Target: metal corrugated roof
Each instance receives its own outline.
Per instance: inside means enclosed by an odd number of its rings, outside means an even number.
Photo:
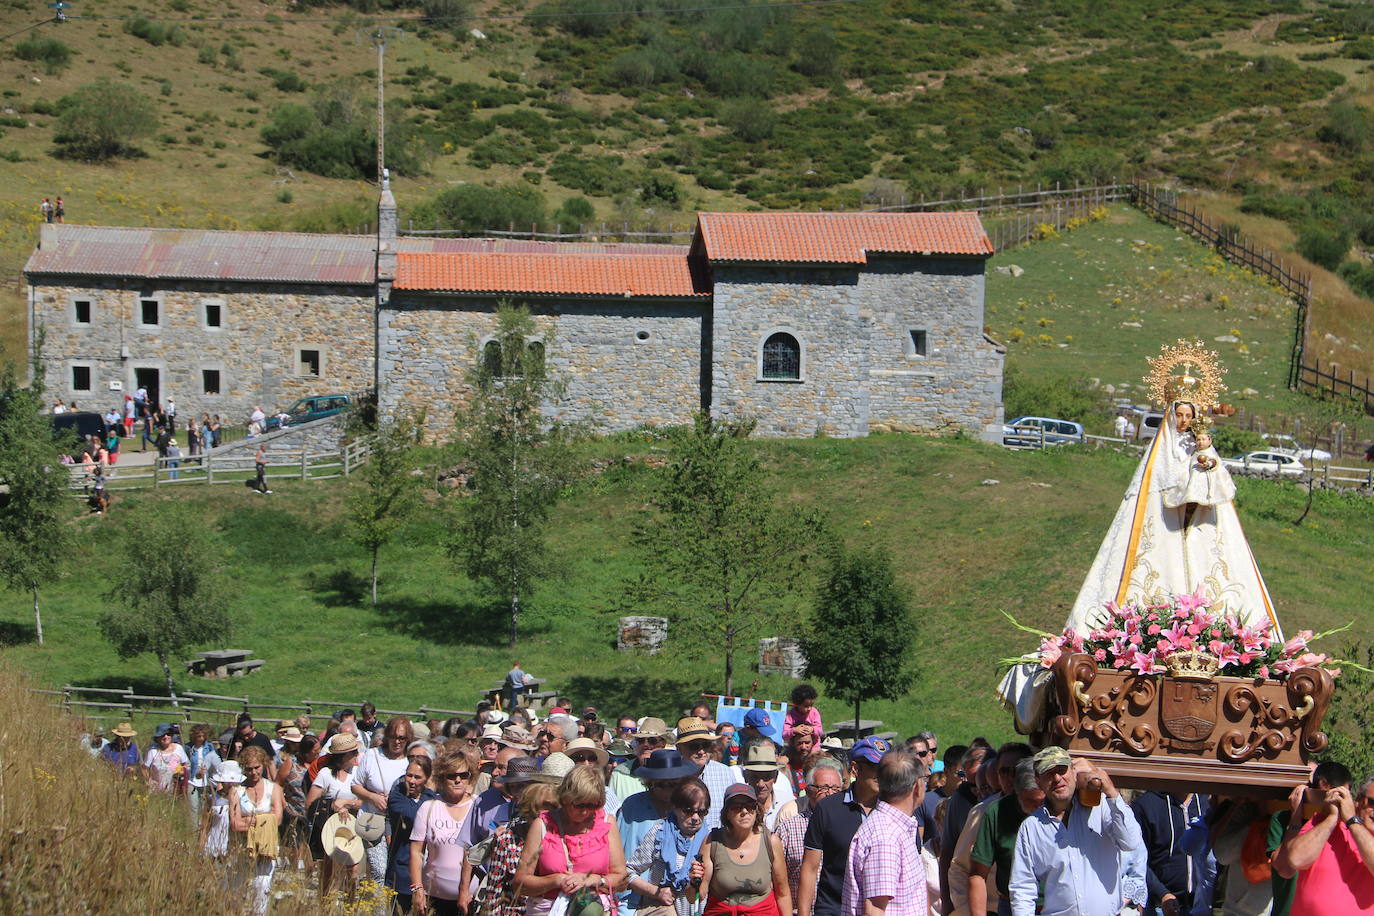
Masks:
[[[368,285],[375,281],[375,241],[372,237],[276,232],[159,229],[87,226],[64,224],[45,228],[43,241],[24,267],[25,274],[93,275],[146,278],[275,281],[281,282]]]

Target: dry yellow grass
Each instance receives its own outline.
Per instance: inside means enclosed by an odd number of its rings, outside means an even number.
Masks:
[[[1314,298],[1309,321],[1307,360],[1320,359],[1323,366],[1334,362],[1346,370],[1354,369],[1357,376],[1374,377],[1374,303],[1355,294],[1339,276],[1307,260],[1292,250],[1295,236],[1291,227],[1276,219],[1240,212],[1238,197],[1212,192],[1201,192],[1193,196],[1199,209],[1228,222],[1235,222],[1252,242],[1280,254],[1287,262],[1312,275]]]
[[[169,906],[184,914],[234,913],[237,894],[247,903],[247,889],[226,884],[225,872],[194,852],[196,842],[185,804],[162,796],[150,796],[141,778],[124,779],[79,746],[80,723],[53,710],[11,669],[0,665],[0,702],[7,711],[0,729],[0,914],[145,914]],[[288,893],[272,905],[273,916],[329,913],[349,915],[375,911],[373,902],[334,900],[321,908],[315,891],[307,890],[298,876],[288,871],[276,886]]]

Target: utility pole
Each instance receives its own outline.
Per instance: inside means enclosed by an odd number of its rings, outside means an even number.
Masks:
[[[385,53],[389,35],[401,33],[401,28],[389,28],[379,25],[368,35],[377,50],[377,85],[376,89],[377,103],[376,150],[376,175],[379,186],[383,183],[385,171],[385,136],[384,79]]]

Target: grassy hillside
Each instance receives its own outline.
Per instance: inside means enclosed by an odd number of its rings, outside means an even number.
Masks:
[[[11,345],[21,334],[22,292],[13,280],[34,240],[39,198],[63,196],[72,221],[138,225],[348,229],[370,220],[369,143],[376,56],[367,35],[372,26],[407,20],[389,39],[385,71],[399,202],[409,217],[450,219],[431,201],[458,182],[520,186],[538,195],[517,209],[522,225],[578,196],[592,205],[577,221],[680,225],[694,208],[839,207],[891,203],[952,188],[1081,181],[1130,174],[1163,174],[1244,197],[1266,212],[1282,197],[1284,226],[1330,223],[1359,251],[1359,214],[1374,208],[1362,171],[1373,133],[1368,129],[1369,77],[1360,23],[1341,4],[1226,0],[1171,5],[1129,0],[1104,6],[1071,0],[1020,3],[890,0],[700,10],[666,0],[619,6],[588,0],[429,3],[439,21],[426,25],[414,4],[318,3],[289,11],[240,0],[176,0],[168,7],[81,0],[65,25],[45,25],[0,46],[0,276],[0,339]],[[99,165],[53,156],[64,97],[100,78],[131,85],[148,98],[160,121],[151,135],[135,142],[144,155]],[[1347,354],[1374,353],[1361,305],[1332,318]],[[5,0],[6,26],[42,21],[50,11],[38,0]],[[281,143],[269,150],[262,130],[275,122]]]
[[[1,631],[13,645],[2,659],[43,681],[159,689],[160,673],[151,657],[120,662],[92,625],[103,607],[118,600],[103,585],[123,519],[167,498],[212,529],[234,591],[235,646],[252,649],[268,663],[250,678],[216,683],[179,676],[182,688],[250,694],[279,701],[372,699],[383,707],[429,704],[466,709],[508,666],[502,611],[478,595],[443,555],[444,521],[438,508],[409,526],[383,556],[382,604],[375,609],[365,602],[365,558],[347,542],[339,487],[284,482],[269,500],[235,487],[125,498],[107,518],[73,517],[77,545],[62,581],[44,590],[46,647],[33,646],[27,597],[0,592]],[[1025,624],[1052,629],[1061,624],[1132,472],[1134,458],[1106,452],[1015,453],[968,441],[878,435],[867,439],[758,443],[785,498],[822,507],[846,542],[888,547],[918,611],[921,629],[913,657],[923,677],[903,701],[866,704],[863,712],[907,734],[922,725],[958,735],[1007,733],[1007,720],[993,701],[997,659],[1030,648],[1030,639],[1001,616],[1004,610]],[[699,637],[676,628],[669,650],[654,659],[623,656],[613,651],[618,585],[638,568],[626,534],[651,480],[644,463],[610,461],[611,470],[580,485],[554,516],[551,538],[567,576],[544,584],[530,602],[518,655],[530,670],[573,697],[612,712],[624,708],[672,716],[699,692],[720,690],[722,665],[717,654],[691,652]],[[1374,620],[1366,599],[1374,586],[1374,502],[1321,493],[1312,519],[1295,529],[1302,494],[1293,486],[1241,480],[1238,503],[1252,545],[1287,626],[1321,629],[1354,621],[1358,638],[1374,639]],[[780,611],[767,636],[802,632],[809,607],[801,602]],[[595,445],[598,456],[646,455],[653,446],[618,441]],[[784,698],[790,681],[764,677],[757,695]],[[845,715],[844,705],[823,698],[822,709],[831,721]]]

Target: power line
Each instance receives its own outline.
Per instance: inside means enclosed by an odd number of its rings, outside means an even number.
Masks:
[[[356,24],[367,21],[410,22],[429,24],[451,21],[516,21],[524,19],[555,19],[594,16],[645,16],[747,10],[760,10],[861,3],[868,0],[783,0],[779,2],[757,4],[743,3],[664,9],[625,10],[619,9],[535,12],[519,14],[453,17],[422,17],[397,15],[357,14],[346,17],[198,17],[103,16],[71,15],[66,17],[68,21],[144,21],[174,23],[347,23]]]
[[[52,22],[61,21],[56,17],[51,17],[23,28],[0,37],[0,42],[36,28],[47,23]]]

